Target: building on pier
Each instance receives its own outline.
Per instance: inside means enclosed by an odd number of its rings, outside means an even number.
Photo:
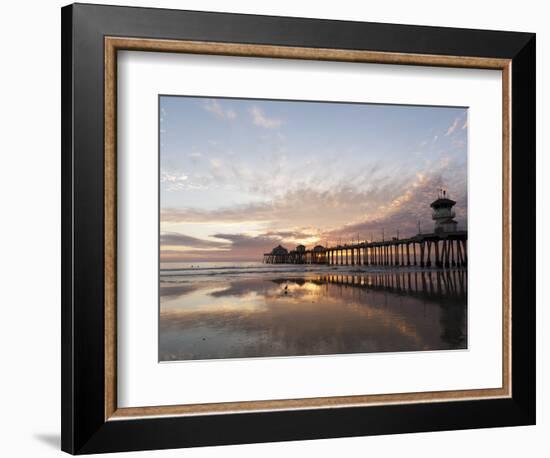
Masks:
[[[435,222],[434,233],[449,232],[456,232],[457,228],[457,223],[454,219],[455,213],[452,207],[457,203],[449,198],[448,198],[446,190],[440,190],[438,197],[435,201],[431,203],[432,213],[432,218]]]
[[[264,262],[272,264],[288,263],[288,258],[289,254],[288,250],[279,244],[277,247],[273,248],[271,252],[264,254]],[[268,258],[266,261],[266,257]]]
[[[322,245],[318,245],[313,248],[310,263],[315,264],[325,264],[326,262],[326,249]]]

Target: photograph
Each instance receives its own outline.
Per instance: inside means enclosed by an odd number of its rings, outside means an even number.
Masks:
[[[158,96],[159,212],[159,362],[244,358],[295,357],[391,352],[452,351],[468,349],[468,107],[381,104],[334,101],[279,100],[162,94]]]

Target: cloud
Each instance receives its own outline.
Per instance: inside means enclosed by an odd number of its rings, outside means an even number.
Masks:
[[[238,223],[244,221],[269,224],[269,235],[296,239],[311,238],[312,232],[299,234],[293,228],[318,228],[339,226],[362,218],[386,212],[382,207],[402,194],[414,176],[400,174],[375,176],[363,175],[359,170],[357,176],[353,175],[345,182],[335,183],[328,189],[315,189],[314,184],[297,182],[295,186],[286,188],[286,191],[265,200],[243,205],[237,205],[210,210],[197,208],[161,208],[161,223]]]
[[[239,233],[218,233],[210,236],[220,240],[219,242],[212,242],[180,234],[171,233],[161,237],[161,260],[165,262],[200,261],[210,260],[214,261],[233,260],[261,260],[263,253],[271,251],[272,248],[282,242],[280,238],[263,235],[252,236],[247,234]],[[182,242],[185,247],[190,249],[180,250],[169,249],[173,242]]]
[[[212,114],[221,119],[230,120],[236,119],[237,115],[235,111],[231,109],[224,109],[221,103],[215,99],[208,99],[204,101],[203,106],[206,111]]]
[[[186,186],[189,177],[185,173],[180,173],[170,172],[165,170],[161,170],[160,175],[160,179],[161,183],[165,183],[167,185],[166,189],[169,191],[176,191],[182,189]]]
[[[228,242],[212,241],[206,240],[174,232],[165,232],[160,234],[160,243],[164,246],[196,248],[228,248],[229,246]]]
[[[431,219],[431,210],[429,206],[435,197],[435,190],[441,187],[452,190],[451,198],[456,201],[456,219],[460,228],[465,228],[467,224],[467,192],[465,175],[457,164],[450,163],[446,168],[441,164],[430,174],[419,174],[414,182],[404,189],[402,193],[386,205],[379,214],[355,223],[345,225],[321,235],[326,239],[348,241],[358,237],[362,240],[381,240],[383,230],[386,239],[396,236],[399,230],[399,237],[407,237],[417,234],[419,222],[421,232],[432,232],[434,223]]]
[[[226,209],[222,214],[216,211],[193,214],[187,211],[173,216],[188,222],[194,218],[203,221],[217,221],[230,219],[235,223],[242,221],[249,221],[255,217],[271,218],[268,228],[279,223],[283,229],[267,229],[255,235],[237,232],[217,233],[209,235],[209,239],[217,239],[220,243],[184,236],[162,237],[161,243],[171,243],[180,242],[192,250],[172,255],[172,260],[229,260],[260,260],[263,254],[280,244],[291,250],[300,242],[310,248],[318,243],[333,245],[339,242],[349,242],[353,240],[381,240],[383,231],[386,239],[397,236],[398,231],[401,238],[413,236],[418,233],[418,222],[421,232],[430,232],[434,229],[429,205],[434,199],[436,190],[442,186],[452,190],[451,198],[457,201],[456,211],[459,228],[467,227],[467,190],[458,186],[461,177],[450,178],[436,170],[432,175],[418,174],[414,181],[400,188],[399,193],[390,200],[376,197],[375,193],[370,194],[374,202],[370,204],[359,194],[347,194],[343,191],[329,198],[315,193],[307,198],[310,205],[316,205],[312,212],[308,210],[304,222],[330,223],[317,230],[314,223],[310,229],[293,229],[288,227],[295,223],[298,213],[304,213],[303,208],[295,207],[295,195],[290,195],[285,198],[286,205],[273,206],[265,205],[248,206],[230,210]],[[313,195],[317,196],[317,204],[313,199]],[[168,261],[168,253],[162,257]],[[317,213],[321,217],[311,217]],[[387,194],[384,190],[380,196]],[[363,198],[367,203],[361,204]],[[166,212],[163,216],[163,222],[166,217]],[[340,209],[339,213],[333,209]]]
[[[459,127],[460,123],[460,119],[459,117],[455,119],[453,123],[447,130],[445,134],[445,136],[449,136],[450,135]]]
[[[238,233],[230,234],[232,233],[220,233],[216,234],[213,234],[212,237],[224,240],[231,242],[233,248],[246,248],[244,249],[252,248],[256,249],[257,248],[264,247],[273,246],[273,243],[279,242],[279,238],[264,235],[252,236],[246,234]]]
[[[271,231],[256,235],[240,233],[216,233],[209,236],[217,241],[201,239],[176,232],[165,232],[161,234],[161,260],[165,262],[176,261],[217,260],[256,260],[277,245],[282,244],[290,249],[294,248],[299,243],[295,240],[303,236],[308,237],[313,234],[297,230],[275,232]]]
[[[318,244],[346,242],[359,238],[363,240],[374,238],[379,241],[383,228],[387,238],[394,236],[407,237],[417,234],[419,220],[423,233],[433,230],[430,203],[434,200],[438,188],[444,187],[451,192],[451,198],[457,201],[456,210],[459,227],[464,228],[467,223],[467,191],[466,168],[464,160],[453,155],[445,155],[436,160],[425,160],[420,171],[413,170],[408,163],[395,163],[390,166],[379,167],[376,163],[366,167],[359,167],[345,177],[330,181],[330,176],[313,175],[304,181],[298,175],[286,184],[279,184],[279,194],[265,194],[265,200],[238,205],[208,209],[197,207],[161,209],[161,227],[167,232],[179,224],[192,225],[211,241],[218,240],[227,246],[190,243],[186,250],[186,256],[194,256],[193,260],[227,260],[261,260],[261,255],[280,243],[287,248],[292,248],[300,242],[309,247]],[[235,229],[211,231],[215,227],[234,227]],[[244,227],[253,228],[253,233],[243,231]],[[192,244],[194,252],[188,252]]]
[[[265,128],[272,129],[279,127],[282,123],[281,119],[271,118],[267,117],[264,113],[259,107],[254,106],[250,108],[250,113],[252,116],[253,123],[258,126]]]
[[[316,236],[317,234],[311,231],[297,230],[281,230],[277,231],[269,231],[264,234],[267,236],[272,237],[276,237],[282,239],[288,239],[297,240],[311,238]]]
[[[213,169],[217,169],[221,168],[222,164],[222,162],[220,159],[214,158],[209,161],[211,166]]]

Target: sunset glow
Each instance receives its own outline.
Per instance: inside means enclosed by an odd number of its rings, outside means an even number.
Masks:
[[[396,230],[403,238],[432,227],[430,204],[440,187],[445,187],[457,203],[455,209],[459,228],[467,228],[467,108],[282,101],[161,96],[159,100],[160,130],[160,188],[161,220],[160,224],[161,262],[240,261],[260,261],[263,254],[279,244],[291,249],[300,244],[311,247],[317,244],[330,245],[359,240],[380,240],[383,229],[390,238]]]

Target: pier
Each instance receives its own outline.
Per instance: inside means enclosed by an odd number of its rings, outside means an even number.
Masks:
[[[263,262],[269,264],[317,264],[351,266],[413,266],[446,268],[467,266],[467,231],[454,231],[456,232],[420,234],[410,238],[373,242],[366,241],[353,244],[346,244],[329,247],[317,246],[312,249],[297,249],[289,251],[280,246],[263,256]]]
[[[457,203],[450,199],[445,190],[440,190],[437,199],[430,204],[435,225],[432,233],[420,233],[414,236],[402,239],[395,237],[390,240],[374,241],[360,241],[355,243],[326,246],[318,245],[311,249],[306,249],[305,245],[298,245],[295,249],[290,251],[280,245],[276,247],[270,252],[263,255],[263,262],[269,264],[316,264],[350,266],[383,266],[402,267],[411,266],[444,268],[459,267],[467,267],[467,230],[457,230],[457,223],[454,219],[455,213],[451,208]]]

